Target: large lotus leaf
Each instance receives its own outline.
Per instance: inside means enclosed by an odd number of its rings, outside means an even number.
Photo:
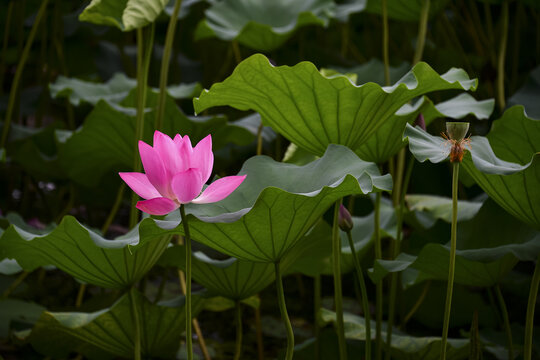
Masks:
[[[272,1],[258,0],[225,0],[213,3],[210,8],[205,11],[206,18],[199,25],[195,33],[195,40],[211,37],[216,37],[228,41],[235,40],[247,47],[261,51],[271,51],[282,45],[298,28],[309,25],[327,26],[330,17],[334,14],[336,4],[331,0],[276,0]]]
[[[86,186],[96,186],[105,173],[113,171],[130,170],[133,165],[136,118],[135,109],[130,108],[136,103],[134,89],[121,105],[130,106],[122,109],[101,99],[86,119],[84,125],[69,138],[65,142],[60,148],[59,155],[61,163],[70,178]],[[218,149],[231,142],[242,145],[246,145],[254,139],[254,135],[244,127],[233,124],[229,124],[223,116],[209,117],[186,117],[170,97],[167,97],[162,131],[172,136],[179,132],[183,135],[189,135],[193,142],[197,142],[210,133],[213,135],[213,149]],[[152,140],[155,111],[150,111],[145,113],[143,140],[151,144]],[[147,106],[155,109],[158,100],[157,93],[150,91],[147,98]]]
[[[420,19],[424,0],[387,0],[387,9],[388,17],[394,19],[398,20],[416,22]],[[430,0],[430,17],[440,12],[450,0]],[[382,14],[382,0],[369,0],[366,9],[367,12]]]
[[[31,328],[38,319],[45,308],[37,304],[15,299],[0,299],[0,338],[8,338],[11,328],[21,330],[24,328]]]
[[[524,170],[505,176],[487,173],[480,166],[473,156],[474,167],[470,162],[464,162],[463,166],[481,188],[502,207],[512,215],[534,227],[540,230],[540,140],[540,121],[528,118],[522,106],[514,106],[506,111],[501,118],[495,121],[490,132],[487,136],[494,153],[503,160],[502,165],[506,165],[506,160],[525,165],[515,167]],[[475,149],[474,139],[472,140],[473,150]],[[496,157],[491,153],[492,158]]]
[[[380,60],[376,58],[372,58],[372,59],[360,65],[352,67],[332,67],[329,69],[321,69],[321,72],[328,76],[340,74],[346,74],[355,84],[360,85],[370,82],[373,82],[383,86],[385,85],[384,69],[384,63]],[[391,79],[401,79],[409,70],[411,65],[407,62],[403,62],[396,67],[390,66],[389,70]]]
[[[333,17],[343,23],[348,22],[350,15],[363,11],[366,7],[367,3],[367,0],[346,0],[344,1],[339,1],[336,6]]]
[[[432,336],[420,337],[406,334],[397,329],[393,329],[392,334],[392,341],[390,349],[392,359],[403,360],[413,360],[422,359],[427,360],[431,359],[435,360],[440,358],[441,344],[441,338]],[[364,318],[350,313],[344,312],[345,338],[350,339],[365,341],[366,337],[365,322]],[[463,339],[454,339],[450,338],[447,343],[446,356],[447,359],[467,359],[469,354],[469,340]],[[335,313],[326,309],[321,309],[319,315],[319,319],[322,324],[335,323],[336,319]],[[382,333],[383,342],[386,342],[387,335],[386,334],[386,325],[384,322]],[[373,330],[371,334],[373,340],[376,335]],[[371,329],[375,329],[375,322],[372,322]]]
[[[104,100],[110,103],[119,103],[126,98],[129,94],[136,86],[136,80],[128,77],[122,73],[115,73],[107,83],[99,83],[81,80],[81,79],[59,76],[54,83],[49,84],[50,95],[54,98],[61,98],[66,97],[75,107],[84,102],[94,105],[100,100]],[[186,84],[170,85],[167,89],[169,95],[176,99],[191,98],[202,91],[199,83]]]
[[[113,357],[133,358],[134,350],[135,327],[132,316],[132,309],[133,305],[137,308],[140,322],[141,354],[143,358],[175,358],[185,326],[185,313],[183,297],[153,305],[145,297],[135,290],[131,290],[109,308],[92,313],[69,312],[59,313],[46,311],[42,315],[30,333],[25,338],[39,352],[55,358],[66,358],[71,352],[75,351],[92,359],[115,358]],[[193,295],[192,300],[192,315],[196,316],[202,308],[204,300],[200,295]]]
[[[0,274],[5,275],[13,275],[18,273],[22,271],[23,270],[18,264],[16,260],[10,259],[2,259],[4,260],[0,260]],[[3,232],[0,235],[1,236]]]
[[[256,294],[265,288],[275,280],[275,273],[274,264],[248,261],[231,258],[224,260],[218,260],[212,259],[202,252],[195,252],[192,257],[193,280],[202,285],[213,293],[235,300],[242,300]],[[181,246],[175,246],[167,249],[160,258],[159,264],[163,266],[173,266],[185,269],[185,247]]]
[[[321,221],[305,236],[308,241],[304,241],[305,251],[292,265],[291,272],[299,272],[308,276],[329,275],[333,275],[332,254],[332,228],[328,223]],[[351,233],[357,255],[360,260],[368,254],[372,247],[374,239],[374,212],[364,217],[353,217],[353,228]],[[381,236],[386,237],[396,238],[396,218],[394,210],[390,202],[382,199],[380,209],[380,220]],[[354,270],[354,259],[349,244],[348,238],[345,232],[340,231],[341,241],[341,273],[345,274]]]
[[[147,237],[140,239],[136,228],[129,233],[114,240],[107,240],[94,231],[82,225],[74,218],[67,215],[56,228],[46,235],[37,235],[26,231],[12,225],[0,236],[0,258],[15,259],[24,270],[31,271],[41,266],[52,265],[82,281],[92,284],[109,288],[124,288],[136,282],[150,270],[169,243],[170,238],[166,236],[151,239]]]
[[[452,200],[453,199],[435,195],[406,195],[405,198],[406,203],[409,210],[417,213],[417,217],[424,227],[431,227],[437,219],[443,220],[446,222],[451,223],[452,219]],[[483,205],[483,201],[476,201],[458,200],[458,208],[457,221],[459,222],[472,219],[476,215]]]
[[[359,156],[364,160],[378,163],[384,163],[398,152],[407,143],[401,140],[404,129],[407,123],[412,123],[421,112],[424,117],[426,125],[430,124],[434,119],[441,118],[445,118],[460,119],[468,115],[472,115],[479,119],[488,119],[494,107],[494,99],[479,101],[475,100],[471,95],[464,93],[453,98],[435,105],[430,100],[425,97],[413,105],[406,104],[401,108],[360,147],[356,151]]]
[[[317,155],[322,155],[330,143],[345,145],[354,150],[359,148],[405,104],[414,98],[433,91],[448,89],[476,89],[476,80],[470,80],[463,70],[453,69],[441,76],[425,63],[419,63],[406,75],[392,87],[382,87],[371,82],[357,87],[345,76],[324,77],[311,62],[302,62],[292,67],[285,66],[273,67],[265,56],[257,54],[245,60],[237,66],[232,75],[223,82],[215,84],[208,90],[201,93],[200,97],[194,99],[194,106],[197,113],[214,106],[228,105],[241,110],[251,109],[260,113],[264,123],[270,126],[297,145]]]
[[[211,204],[190,204],[186,206],[191,234],[194,239],[219,251],[240,259],[263,262],[275,262],[281,260],[285,255],[319,219],[330,206],[344,196],[391,189],[391,177],[387,175],[381,176],[376,165],[362,161],[350,149],[337,145],[330,145],[323,157],[304,166],[299,166],[277,162],[266,156],[257,156],[246,161],[239,174],[247,176],[243,183],[227,198],[219,202]],[[178,213],[173,213],[164,221],[149,219],[143,221],[140,227],[141,234],[161,233],[162,229],[172,231],[183,231],[178,222]]]
[[[514,266],[519,261],[534,261],[540,252],[540,232],[534,230],[513,217],[509,217],[504,211],[491,200],[487,200],[475,218],[461,223],[458,229],[455,275],[454,282],[465,285],[480,286],[491,286],[499,282]],[[418,256],[400,254],[396,260],[392,261],[383,260],[376,263],[373,271],[370,275],[374,281],[379,281],[389,272],[403,271],[409,267],[418,271],[417,277],[409,282],[407,286],[429,279],[447,280],[450,246],[434,243],[430,243],[423,247]]]
[[[168,0],[92,0],[90,3],[79,16],[79,20],[101,25],[115,26],[122,31],[128,31],[142,27],[153,22],[161,13],[167,4]]]
[[[507,100],[510,105],[523,105],[526,111],[526,115],[537,120],[540,120],[540,103],[537,101],[540,96],[540,65],[531,72],[528,82]]]

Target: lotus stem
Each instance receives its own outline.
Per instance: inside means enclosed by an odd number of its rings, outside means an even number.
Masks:
[[[530,290],[527,308],[525,330],[524,355],[524,360],[530,360],[532,356],[533,331],[534,319],[535,306],[540,282],[540,255],[537,259],[533,277],[532,277]]]
[[[235,305],[236,315],[236,348],[234,358],[234,360],[239,360],[241,359],[242,349],[242,316],[242,312],[241,305],[240,301],[236,301],[236,307]]]
[[[499,285],[498,283],[495,287],[497,297],[501,311],[504,321],[504,325],[507,337],[508,347],[508,358],[513,360],[513,345],[512,334],[510,324],[509,317],[506,305]]]
[[[149,65],[152,51],[155,28],[155,23],[152,23],[145,39],[142,28],[137,28],[137,107],[135,133],[134,146],[134,159],[133,168],[135,172],[141,172],[141,163],[138,151],[138,141],[143,138],[144,122],[144,112],[146,101],[147,84]],[[138,221],[138,209],[135,207],[138,200],[138,195],[134,192],[131,199],[130,216],[129,224],[132,229]]]
[[[417,300],[413,306],[403,319],[401,326],[401,328],[405,328],[406,323],[409,321],[419,308],[425,299],[428,293],[431,283],[429,279],[424,286],[422,292]]]
[[[360,262],[357,255],[352,237],[351,231],[346,231],[348,239],[350,248],[352,253],[357,276],[361,291],[362,301],[362,305],[364,314],[366,334],[365,355],[365,359],[371,359],[371,320],[367,290],[364,276],[361,267]]]
[[[505,76],[504,72],[505,60],[507,44],[508,33],[509,13],[509,9],[508,0],[505,0],[502,5],[502,10],[501,14],[502,18],[502,33],[498,57],[497,70],[497,98],[499,106],[500,111],[503,111],[506,105],[505,102],[504,77]]]
[[[275,277],[278,300],[282,320],[286,328],[287,341],[287,345],[285,359],[288,360],[292,360],[294,352],[294,335],[292,327],[287,311],[286,304],[283,287],[282,278],[279,261],[275,263]]]
[[[186,337],[187,359],[192,360],[193,358],[192,336],[191,321],[192,323],[191,308],[191,240],[189,230],[188,222],[185,212],[183,203],[180,207],[180,211],[184,232],[186,254],[185,263],[186,264],[185,271],[186,281],[185,306],[186,328]]]
[[[136,289],[135,286],[132,286],[129,292],[130,299],[132,310],[132,320],[134,324],[134,332],[135,330],[134,339],[134,360],[141,360],[141,334],[139,314],[139,310],[136,303],[135,296]]]
[[[341,239],[339,235],[339,228],[338,224],[339,214],[339,209],[343,199],[339,199],[335,204],[332,234],[332,243],[334,288],[334,299],[336,315],[336,331],[338,339],[339,351],[341,360],[347,360],[347,353],[344,328],[342,296],[341,273],[341,266],[340,262],[341,254]]]
[[[24,271],[20,273],[20,274],[15,280],[2,294],[1,299],[9,297],[9,296],[25,279],[30,273],[28,271]]]
[[[446,352],[448,332],[449,327],[451,310],[455,265],[455,260],[457,236],[457,225],[458,203],[458,190],[459,168],[459,162],[453,162],[452,165],[453,169],[452,186],[452,213],[451,236],[451,244],[449,264],[449,270],[445,308],[441,346],[441,360],[446,360]]]
[[[262,324],[261,320],[260,307],[261,305],[255,309],[255,320],[256,332],[257,346],[258,360],[264,360],[264,349],[262,331]]]
[[[166,90],[171,53],[173,41],[174,41],[176,25],[179,11],[183,0],[176,0],[173,12],[170,17],[166,35],[164,49],[161,66],[160,75],[159,96],[157,112],[154,126],[156,130],[161,130],[163,117],[165,112]]]
[[[320,328],[318,322],[318,314],[321,308],[321,275],[316,275],[314,278],[314,327],[315,349],[315,360],[320,360]]]
[[[430,0],[423,0],[422,6],[419,25],[417,42],[413,62],[413,66],[420,61],[421,61],[425,44],[427,30],[427,26],[429,17],[430,4]]]
[[[79,289],[76,300],[75,306],[76,308],[80,308],[82,304],[83,301],[86,288],[86,284],[80,284]]]
[[[387,0],[382,0],[381,6],[382,6],[383,30],[383,55],[384,69],[385,85],[388,86],[391,84],[390,72],[389,67],[389,30],[388,21],[387,4]]]
[[[235,40],[233,40],[232,43],[233,55],[234,53],[235,60],[237,63],[238,65],[242,60],[242,58],[238,42]]]
[[[6,143],[9,132],[18,91],[19,85],[25,65],[27,61],[30,50],[38,28],[41,21],[44,16],[48,4],[48,0],[43,0],[41,4],[31,29],[19,61],[14,77],[10,92],[5,119],[0,141],[0,148],[4,148]]]
[[[382,312],[383,302],[382,304],[383,296],[383,284],[381,280],[380,282],[376,284],[376,353],[376,359],[379,360],[382,358]],[[379,191],[376,195],[374,210],[374,218],[375,256],[375,260],[382,259],[382,250],[380,232],[380,208],[381,194]]]
[[[108,216],[103,225],[101,229],[101,232],[104,236],[112,223],[119,209],[123,199],[123,196],[125,188],[125,184],[123,181],[119,188],[116,196],[115,201],[110,211]]]
[[[261,123],[258,128],[257,133],[257,144],[256,155],[262,155],[263,143],[263,135],[262,137],[263,125],[262,120],[261,118]]]

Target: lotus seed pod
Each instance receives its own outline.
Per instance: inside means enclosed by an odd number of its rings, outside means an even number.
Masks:
[[[449,139],[457,141],[460,141],[464,139],[469,129],[469,123],[463,122],[446,122],[446,128]]]

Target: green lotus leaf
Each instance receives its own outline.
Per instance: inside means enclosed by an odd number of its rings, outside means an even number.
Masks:
[[[410,211],[422,213],[422,219],[419,219],[424,227],[431,227],[436,220],[439,219],[449,223],[451,223],[452,217],[452,199],[440,196],[432,195],[406,195],[405,199],[407,206]],[[483,201],[474,201],[458,200],[458,210],[457,221],[459,222],[472,219],[476,215],[483,205]]]
[[[4,260],[0,260],[0,274],[5,275],[13,275],[18,273],[22,271],[23,270],[18,264],[16,260],[10,259],[2,259]],[[1,232],[0,235],[1,237]]]
[[[161,13],[167,4],[168,0],[92,0],[79,16],[79,20],[89,22],[100,25],[114,26],[123,31],[130,31],[134,29],[140,28],[153,22]]]
[[[497,157],[505,160],[495,164],[504,167],[508,165],[507,161],[515,162],[514,168],[523,170],[515,172],[511,171],[509,175],[503,176],[486,172],[485,167],[479,167],[479,161],[473,157],[474,166],[468,161],[464,161],[463,166],[479,186],[504,209],[514,216],[537,229],[540,229],[540,140],[540,121],[528,118],[522,106],[514,106],[504,112],[501,118],[493,122],[492,130],[487,136],[490,145]],[[475,151],[474,136],[471,141]],[[495,156],[492,152],[491,159]]]
[[[447,118],[460,119],[468,115],[472,115],[478,119],[488,119],[494,107],[494,99],[479,101],[475,100],[471,95],[464,93],[453,98],[435,105],[430,100],[425,97],[413,105],[405,104],[382,126],[375,133],[375,134],[356,150],[357,154],[364,160],[378,163],[383,163],[387,161],[407,144],[401,138],[404,130],[407,123],[411,124],[418,116],[421,113],[424,117],[427,126],[434,120],[438,118]]]
[[[74,78],[59,76],[54,83],[49,84],[50,93],[52,98],[68,98],[71,103],[75,106],[79,106],[83,102],[96,105],[99,100],[104,100],[110,103],[119,103],[126,98],[129,94],[136,86],[136,80],[128,77],[122,73],[115,73],[107,83],[97,83]],[[190,83],[186,84],[171,85],[167,87],[167,91],[170,96],[175,99],[180,99],[191,98],[200,93],[201,87],[199,83]]]
[[[348,22],[350,15],[361,12],[366,8],[367,0],[347,0],[336,3],[335,13],[334,13],[333,17],[343,23]]]
[[[314,277],[320,275],[332,275],[333,273],[331,240],[332,236],[332,228],[328,223],[321,221],[305,237],[310,241],[304,241],[305,252],[293,264],[290,272],[299,272],[305,275]],[[351,232],[357,255],[360,261],[371,251],[374,239],[374,211],[370,214],[363,217],[353,217],[353,228]],[[396,218],[394,209],[389,201],[382,199],[380,209],[380,217],[381,237],[387,237],[396,238]],[[349,245],[348,238],[345,232],[340,231],[341,241],[341,274],[349,273],[354,270],[354,259]]]
[[[110,307],[93,313],[71,312],[44,312],[32,330],[30,334],[24,334],[24,340],[28,341],[40,353],[56,358],[67,358],[70,353],[75,351],[84,355],[91,359],[116,358],[114,357],[133,358],[134,350],[135,326],[132,319],[132,310],[133,304],[138,309],[140,322],[141,354],[143,358],[175,358],[185,326],[184,298],[182,297],[169,301],[153,304],[137,291],[132,289],[124,295]],[[195,317],[202,308],[204,300],[199,294],[192,297],[192,313]]]
[[[419,21],[421,14],[424,0],[387,0],[387,9],[388,17],[392,19],[406,21],[415,22]],[[430,17],[442,11],[449,1],[450,0],[430,0]],[[382,0],[369,0],[365,11],[371,13],[382,14]]]
[[[211,37],[217,37],[226,41],[236,40],[247,47],[261,51],[271,51],[281,46],[299,28],[310,25],[328,26],[330,17],[335,13],[335,3],[331,0],[313,0],[301,1],[279,0],[270,1],[258,0],[225,0],[220,2],[215,2],[205,12],[206,18],[198,24],[195,34],[195,40]]]
[[[352,67],[332,67],[329,69],[320,69],[328,77],[335,75],[344,74],[351,78],[355,84],[360,85],[370,82],[373,82],[383,86],[385,85],[384,70],[384,63],[380,60],[376,58],[372,58],[372,59],[360,65]],[[389,67],[390,75],[390,79],[401,79],[409,70],[411,65],[407,62],[402,62],[401,64],[395,67],[391,66]]]
[[[528,80],[525,85],[521,88],[513,95],[508,99],[508,105],[521,105],[525,107],[526,113],[529,118],[533,118],[540,121],[540,105],[537,100],[540,95],[540,65],[532,71]]]
[[[84,125],[71,136],[64,139],[65,143],[59,148],[59,159],[62,167],[71,179],[86,186],[95,187],[106,173],[113,171],[131,170],[133,166],[136,117],[134,106],[136,102],[135,89],[120,104],[127,107],[122,107],[100,100],[85,120]],[[196,143],[210,133],[213,135],[213,148],[218,149],[231,142],[242,145],[248,144],[254,139],[254,135],[244,127],[233,124],[229,124],[223,116],[207,117],[187,117],[174,102],[171,97],[167,97],[162,131],[172,136],[181,131],[182,135],[189,135],[193,142]],[[151,144],[154,131],[153,125],[156,112],[150,111],[145,113],[143,140]],[[149,108],[155,109],[158,99],[157,93],[149,90],[146,103]]]
[[[390,349],[392,359],[402,360],[431,359],[435,360],[440,358],[441,337],[419,337],[406,334],[397,329],[393,329],[392,334],[392,341]],[[359,316],[345,312],[344,317],[345,338],[365,341],[366,337],[365,324],[365,319]],[[467,359],[469,354],[469,340],[465,339],[453,339],[449,338],[447,344],[446,359]],[[322,324],[335,323],[336,319],[335,313],[329,310],[322,308],[319,314],[319,319]],[[383,342],[386,342],[386,324],[384,323],[382,333]],[[372,321],[371,328],[375,329],[375,322]],[[373,340],[376,334],[373,330],[371,333]]]
[[[199,3],[205,3],[205,1],[201,0],[182,0],[180,9],[178,13],[178,20],[183,19],[190,13],[191,9],[191,7]],[[176,0],[169,0],[169,2],[165,8],[165,12],[169,17],[173,15]]]
[[[0,338],[8,338],[11,327],[20,330],[25,327],[30,328],[34,325],[39,318],[42,312],[46,310],[45,308],[37,304],[15,299],[0,299]]]
[[[454,282],[459,284],[485,287],[497,284],[515,265],[519,261],[534,261],[540,252],[540,232],[532,229],[515,218],[511,217],[491,200],[487,200],[474,219],[462,222],[458,229],[455,275]],[[424,246],[417,256],[401,254],[393,261],[381,260],[377,261],[370,276],[376,283],[390,272],[398,272],[409,268],[417,270],[416,278],[411,281],[407,286],[429,279],[448,280],[449,246],[435,243],[431,243]]]
[[[256,54],[245,60],[237,66],[232,75],[221,83],[214,84],[210,89],[201,93],[200,97],[194,99],[195,112],[199,113],[209,107],[226,105],[242,110],[254,110],[261,114],[263,122],[297,145],[319,156],[323,154],[329,144],[340,144],[356,150],[372,137],[377,130],[392,119],[393,115],[405,104],[414,98],[433,91],[448,89],[462,89],[467,90],[476,88],[476,80],[470,80],[463,70],[452,69],[443,75],[439,75],[425,63],[419,63],[406,75],[393,86],[383,88],[371,82],[357,87],[345,76],[327,78],[321,74],[311,62],[302,62],[292,67],[285,66],[277,67],[272,66],[264,55]]]
[[[130,286],[144,276],[156,262],[171,240],[167,235],[159,238],[145,238],[139,239],[137,227],[129,233],[114,240],[107,240],[94,231],[82,225],[74,218],[67,215],[56,228],[46,235],[37,235],[26,231],[12,225],[0,236],[0,258],[15,259],[24,270],[31,271],[41,266],[52,265],[84,282],[108,288],[124,288]]]
[[[330,145],[323,157],[304,166],[298,166],[277,162],[266,156],[257,156],[246,161],[239,174],[247,176],[243,183],[227,198],[219,202],[211,204],[186,204],[191,235],[194,239],[219,251],[239,259],[263,262],[279,262],[319,219],[322,214],[340,198],[354,194],[365,194],[376,191],[391,189],[391,177],[387,175],[381,176],[376,165],[362,161],[350,149],[337,145]],[[164,230],[173,232],[183,231],[179,224],[178,213],[173,213],[164,220],[145,219],[140,226],[142,237],[160,233]]]

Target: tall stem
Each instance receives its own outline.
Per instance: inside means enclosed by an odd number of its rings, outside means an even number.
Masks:
[[[105,235],[107,231],[112,223],[119,209],[123,199],[123,196],[125,188],[125,184],[123,181],[119,188],[116,196],[115,201],[101,229],[102,234]]]
[[[276,261],[275,266],[275,277],[278,300],[281,316],[283,321],[286,328],[287,342],[287,346],[285,360],[292,360],[294,351],[294,335],[292,327],[287,311],[284,293],[282,281],[282,277],[280,269],[280,263]]]
[[[316,275],[314,278],[314,326],[315,348],[315,360],[320,360],[320,328],[318,324],[318,314],[321,308],[321,275]]]
[[[336,317],[336,330],[338,338],[339,351],[341,360],[346,360],[347,358],[346,344],[344,330],[342,295],[341,274],[341,266],[340,262],[341,254],[341,239],[339,235],[339,228],[338,224],[339,212],[339,208],[342,202],[342,198],[335,203],[332,236],[333,271],[334,283],[334,297]]]
[[[376,284],[376,354],[376,359],[379,360],[382,358],[382,312],[383,302],[382,304],[383,296],[383,282],[381,281]],[[376,195],[374,209],[374,219],[375,255],[375,259],[378,260],[382,259],[382,250],[380,232],[380,208],[381,194],[379,191]]]
[[[261,306],[260,304],[255,310],[255,324],[256,330],[257,348],[258,360],[264,360],[264,348],[262,332],[262,327],[261,314],[260,310]]]
[[[424,0],[422,6],[421,14],[420,19],[419,26],[418,35],[415,52],[413,60],[413,66],[420,61],[421,61],[423,53],[425,42],[427,30],[427,26],[429,15],[430,4],[430,0]]]
[[[455,260],[457,236],[457,225],[458,203],[458,186],[459,166],[459,162],[452,162],[453,169],[452,186],[452,213],[451,236],[451,244],[449,264],[449,271],[447,289],[443,327],[441,347],[441,360],[446,360],[446,355],[447,339],[450,319],[452,298],[455,266]]]
[[[23,71],[34,39],[38,28],[47,8],[48,0],[43,0],[41,4],[33,24],[28,38],[25,45],[18,65],[14,76],[7,107],[6,115],[0,141],[0,148],[4,147],[6,143],[12,118],[19,86]]]
[[[241,305],[240,301],[236,301],[236,307],[235,305],[236,315],[236,348],[234,358],[234,360],[240,360],[242,351],[242,317],[242,312]]]
[[[170,18],[166,35],[165,44],[161,66],[160,77],[160,88],[157,112],[154,126],[156,130],[160,130],[162,126],[162,122],[165,110],[166,90],[172,46],[175,34],[176,25],[179,11],[181,7],[182,0],[176,0],[174,8]]]
[[[140,327],[139,310],[135,299],[135,295],[136,289],[133,285],[129,292],[130,299],[132,311],[132,319],[134,324],[134,328],[135,332],[133,342],[134,340],[134,360],[141,360],[141,332]]]
[[[388,51],[389,43],[389,34],[388,23],[387,4],[387,0],[382,0],[382,7],[383,29],[383,57],[384,67],[385,85],[388,86],[391,84],[390,74],[389,67],[389,49]]]
[[[137,28],[137,109],[135,133],[134,146],[134,159],[133,168],[135,172],[140,172],[141,168],[141,164],[138,151],[138,141],[142,139],[144,127],[144,112],[146,99],[148,72],[151,56],[153,44],[155,25],[156,24],[152,23],[145,39],[144,37],[142,28]],[[130,213],[130,228],[134,227],[138,220],[138,211],[135,205],[138,200],[138,195],[134,192],[132,195]]]
[[[535,307],[540,281],[540,255],[537,259],[534,273],[532,278],[527,308],[525,330],[524,355],[524,360],[530,360],[532,357],[533,328],[534,322],[534,317]]]
[[[189,230],[188,221],[185,212],[184,205],[180,205],[180,211],[184,232],[186,255],[185,262],[186,266],[185,269],[186,283],[185,306],[186,328],[186,340],[187,356],[188,360],[193,360],[192,334],[192,330],[191,325],[192,320],[191,311],[191,240]]]
[[[497,297],[501,311],[503,316],[505,329],[507,337],[508,347],[508,358],[513,360],[513,344],[512,335],[508,313],[507,308],[499,285],[498,283],[495,287]]]
[[[367,292],[365,280],[363,274],[361,267],[360,262],[357,255],[352,237],[350,229],[347,233],[349,244],[353,257],[355,267],[358,280],[360,287],[362,299],[362,305],[364,314],[366,334],[365,355],[365,359],[371,359],[371,318],[370,314],[368,297]]]
[[[9,0],[7,11],[5,28],[4,29],[4,34],[2,46],[2,51],[0,59],[0,95],[3,94],[3,87],[5,71],[5,62],[6,54],[9,42],[9,38],[11,26],[11,19],[13,15],[13,10],[15,2],[14,0]]]
[[[508,0],[505,0],[502,5],[502,33],[501,40],[498,57],[497,72],[497,99],[499,104],[499,108],[502,112],[505,107],[504,74],[504,70],[506,51],[508,34],[509,10]]]

